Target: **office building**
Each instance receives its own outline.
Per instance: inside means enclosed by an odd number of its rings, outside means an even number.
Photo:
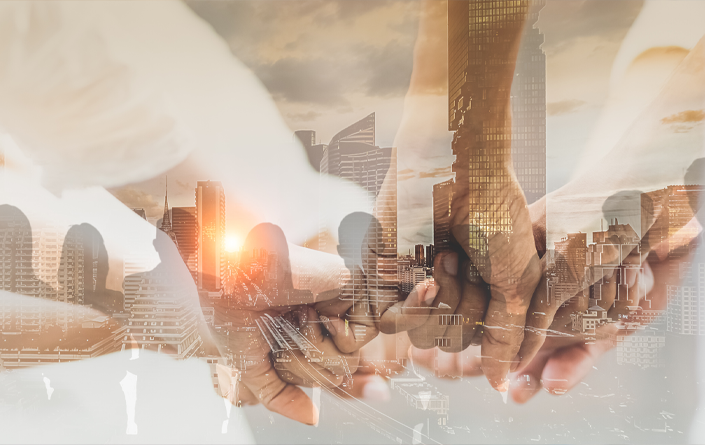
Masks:
[[[146,214],[146,212],[144,208],[133,208],[132,210],[140,217],[145,220],[147,219]]]
[[[425,266],[424,249],[424,248],[423,244],[419,244],[415,245],[415,264],[422,267]]]
[[[669,186],[663,189],[641,194],[642,224],[641,231],[643,248],[653,248],[661,258],[666,256],[681,255],[688,253],[674,246],[687,245],[689,240],[698,236],[698,229],[694,227],[689,229],[683,229],[695,215],[693,208],[697,208],[697,204],[700,200],[705,187],[701,185],[681,185],[677,186]]]
[[[426,255],[425,259],[426,263],[426,267],[433,267],[434,263],[434,246],[435,245],[431,244],[427,246],[426,247]]]
[[[452,179],[433,185],[433,232],[434,252],[438,253],[450,250],[451,242],[450,223],[451,225],[451,208],[453,197],[453,189],[456,182]]]
[[[678,284],[667,284],[667,294],[666,331],[682,335],[705,335],[705,292],[705,262],[697,261],[680,263],[677,274]]]
[[[345,229],[351,231],[365,233],[369,244],[376,246],[375,252],[364,249],[366,273],[367,286],[371,293],[370,298],[374,301],[391,300],[396,298],[397,288],[397,168],[396,149],[375,146],[375,113],[372,114],[338,132],[326,147],[321,161],[320,170],[322,175],[333,175],[350,181],[350,187],[355,187],[348,196],[329,196],[326,190],[321,190],[321,212],[324,219],[326,210],[334,207],[337,201],[355,204],[359,208],[370,208],[376,221],[371,223],[363,218],[356,219],[365,227]],[[326,244],[325,234],[321,232],[319,243],[319,250],[332,250]],[[360,249],[354,246],[345,246],[341,244],[341,250]],[[361,202],[351,202],[355,199],[361,199]],[[345,298],[355,298],[352,294]]]
[[[512,123],[512,162],[517,179],[525,195],[528,204],[535,202],[546,194],[546,58],[542,47],[545,38],[536,25],[540,11],[545,4],[545,0],[529,2],[528,13],[517,58],[511,93]]]
[[[171,217],[171,213],[168,204],[168,184],[165,188],[165,200],[163,214],[159,228],[162,232],[166,233],[173,243],[178,247],[178,242],[175,234],[172,229]]]
[[[196,304],[189,293],[194,284],[186,282],[182,277],[175,276],[169,266],[163,263],[148,272],[140,273],[133,277],[137,288],[134,301],[131,305],[127,329],[123,342],[123,348],[128,349],[134,340],[142,349],[168,354],[178,359],[185,359],[194,355],[202,343],[197,327],[198,319]]]
[[[402,293],[410,293],[418,283],[423,282],[426,278],[426,268],[421,266],[416,265],[414,266],[408,266],[400,268],[400,285]]]
[[[499,160],[498,154],[504,156],[511,151],[514,171],[529,204],[546,194],[546,58],[541,46],[545,40],[535,24],[546,0],[526,2],[513,0],[497,1],[448,1],[448,39],[449,131],[465,130],[453,144],[456,157],[456,182],[464,188],[469,169],[476,178],[490,177]],[[504,60],[502,47],[508,45],[503,29],[519,26],[526,15],[514,74],[504,68],[513,61]],[[481,191],[480,202],[494,196],[492,183],[482,179],[470,184],[470,188]],[[512,121],[509,127],[506,117],[496,113],[505,108],[507,99],[511,100]],[[496,208],[498,218],[492,218],[499,226],[489,230],[503,230],[503,210]],[[498,88],[498,84],[506,85],[510,80],[512,85],[508,98],[504,88]]]
[[[593,232],[592,237],[593,243],[589,245],[585,257],[587,284],[592,284],[589,291],[591,304],[604,306],[606,300],[611,301],[612,293],[616,292],[613,305],[625,301],[639,301],[646,296],[642,285],[629,289],[627,282],[627,270],[640,276],[643,272],[640,255],[641,249],[640,239],[635,230],[628,224],[620,224],[618,218],[614,218],[605,231]],[[650,302],[645,301],[646,307],[648,310]],[[631,261],[624,260],[632,254]],[[607,292],[609,296],[603,297],[603,292]]]
[[[181,256],[195,280],[197,275],[197,248],[198,228],[196,216],[196,207],[174,207],[171,209],[172,223],[172,229],[175,235],[179,252]]]
[[[654,367],[659,368],[664,367],[665,363],[660,351],[666,344],[666,337],[664,332],[651,328],[647,328],[630,334],[631,335],[618,335],[616,351],[617,359],[617,363],[621,365],[635,365],[644,369]]]
[[[221,181],[198,181],[196,189],[196,222],[198,229],[196,262],[197,260],[196,275],[196,281],[199,291],[204,291],[215,296],[220,295],[222,290],[222,278],[224,274],[226,262],[224,245],[226,216],[225,205],[225,196]]]
[[[299,130],[294,133],[298,141],[300,141],[306,151],[309,162],[313,168],[320,172],[320,166],[326,146],[325,144],[316,144],[316,132],[312,130]]]

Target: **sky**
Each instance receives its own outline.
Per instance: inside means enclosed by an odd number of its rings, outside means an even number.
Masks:
[[[280,0],[246,1],[193,1],[186,4],[222,37],[232,51],[259,79],[272,96],[283,119],[292,132],[299,129],[315,130],[319,141],[325,143],[339,130],[372,112],[377,114],[377,145],[399,147],[399,251],[404,252],[415,244],[432,242],[431,207],[431,186],[449,178],[452,159],[446,113],[447,90],[446,5],[442,0],[432,2],[381,0]],[[593,134],[608,101],[614,61],[626,36],[645,3],[640,0],[548,0],[542,11],[537,25],[545,37],[544,49],[547,61],[547,187],[549,192],[558,189],[575,175],[578,162],[587,146],[596,143]],[[112,193],[131,207],[144,207],[152,220],[160,215],[163,209],[164,177],[112,189]],[[192,175],[178,175],[178,169],[170,179],[170,205],[193,205],[193,189],[197,178]],[[664,49],[651,60],[657,64],[664,58],[679,62],[688,51],[675,45],[671,50]],[[420,22],[432,30],[418,40]],[[229,209],[228,220],[237,219],[237,211]],[[414,57],[425,60],[424,66],[414,65]]]

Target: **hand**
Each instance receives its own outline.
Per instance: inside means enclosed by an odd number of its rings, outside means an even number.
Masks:
[[[240,263],[236,273],[237,278],[231,296],[209,301],[215,308],[215,325],[219,327],[216,336],[223,354],[229,357],[242,384],[226,396],[231,400],[252,403],[262,402],[269,410],[306,424],[315,424],[318,420],[318,412],[314,405],[298,385],[324,384],[329,387],[342,383],[342,376],[357,369],[357,355],[339,353],[330,337],[324,335],[320,322],[312,306],[318,301],[338,297],[338,281],[331,278],[342,274],[341,265],[331,261],[328,255],[289,246],[280,228],[270,224],[261,224],[253,229],[248,236]],[[309,289],[294,289],[292,277],[311,273],[315,278]],[[249,256],[253,252],[266,252],[266,256]]]

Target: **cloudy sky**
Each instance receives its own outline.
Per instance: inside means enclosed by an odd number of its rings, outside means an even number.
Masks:
[[[433,2],[382,0],[285,0],[247,1],[196,1],[186,3],[226,41],[234,55],[253,71],[270,93],[290,129],[313,129],[324,144],[340,129],[372,112],[377,112],[377,144],[384,146],[396,145],[399,150],[399,194],[400,252],[414,244],[431,242],[431,186],[448,178],[452,160],[446,116],[446,6],[443,0]],[[548,0],[537,23],[545,37],[544,50],[547,56],[548,148],[548,188],[551,192],[566,183],[575,173],[576,161],[589,143],[607,102],[614,62],[623,41],[643,7],[643,0]],[[150,217],[159,217],[163,204],[163,177],[111,191],[130,207],[144,207]],[[175,205],[193,205],[193,190],[196,178],[176,173],[170,177],[170,204]],[[662,48],[658,56],[681,61],[688,50],[674,46],[671,50]],[[414,65],[415,58],[425,60],[423,66]],[[420,23],[429,31],[419,33]]]

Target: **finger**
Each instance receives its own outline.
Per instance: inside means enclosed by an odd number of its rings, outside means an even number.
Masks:
[[[610,341],[599,341],[588,345],[583,343],[564,348],[558,350],[550,357],[545,366],[541,378],[543,387],[550,393],[556,395],[562,395],[577,385],[592,369],[597,360],[607,351],[612,347]]]
[[[414,364],[433,371],[437,377],[444,378],[451,378],[477,376],[482,375],[480,351],[480,347],[474,347],[468,348],[461,352],[455,353],[450,353],[444,352],[438,349],[422,349],[411,347],[410,354]]]
[[[385,334],[392,334],[407,331],[418,327],[424,324],[428,319],[431,312],[430,308],[434,302],[440,288],[440,284],[434,280],[427,280],[417,284],[405,300],[394,304],[381,314],[379,325],[379,331]]]
[[[542,279],[535,291],[526,317],[526,326],[524,330],[524,337],[521,346],[517,355],[519,360],[517,364],[511,368],[512,372],[520,372],[535,359],[536,355],[544,343],[548,331],[560,306],[559,304],[552,304],[548,297],[547,279]]]
[[[439,347],[442,351],[451,353],[463,351],[471,344],[477,335],[482,335],[482,329],[483,321],[489,298],[489,289],[487,285],[479,279],[471,281],[477,275],[474,270],[474,266],[468,260],[463,268],[466,272],[466,279],[461,282],[462,295],[455,313],[460,316],[459,320],[461,323],[460,327],[461,331],[462,341],[458,343]],[[446,332],[446,336],[452,337],[449,332],[452,329],[458,329],[454,326],[449,326]],[[474,344],[480,345],[481,339]]]
[[[542,387],[541,378],[545,365],[551,355],[555,350],[542,350],[537,354],[534,357],[526,367],[515,376],[510,387],[510,395],[515,402],[521,404],[525,403],[538,393]]]
[[[350,376],[356,371],[359,361],[359,353],[351,354],[342,353],[336,346],[331,338],[323,334],[322,324],[313,308],[309,307],[302,307],[285,317],[290,324],[288,331],[296,330],[291,335],[296,347],[292,348],[286,352],[285,358],[277,368],[282,375],[286,372],[304,380],[304,386],[316,386],[331,387],[340,385],[344,376]],[[287,375],[287,381],[301,383]]]
[[[424,349],[432,348],[437,345],[437,339],[443,339],[448,325],[445,321],[452,320],[460,300],[460,284],[457,279],[458,271],[458,254],[454,252],[445,252],[437,257],[434,262],[434,279],[440,286],[437,295],[432,304],[431,312],[425,322],[420,326],[408,331],[409,339],[414,346]]]
[[[540,278],[541,272],[538,257],[534,254],[521,276],[513,279],[505,277],[506,281],[499,285],[491,285],[491,298],[486,312],[482,343],[482,364],[483,370],[490,384],[500,392],[506,392],[509,387],[508,375],[511,369],[516,367],[519,361],[517,356],[523,340],[527,313],[531,300]],[[535,250],[533,244],[531,248]]]
[[[268,410],[278,413],[293,420],[309,425],[317,424],[319,413],[315,405],[299,387],[286,383],[280,379],[269,358],[267,358],[243,372],[242,382],[262,403]]]

